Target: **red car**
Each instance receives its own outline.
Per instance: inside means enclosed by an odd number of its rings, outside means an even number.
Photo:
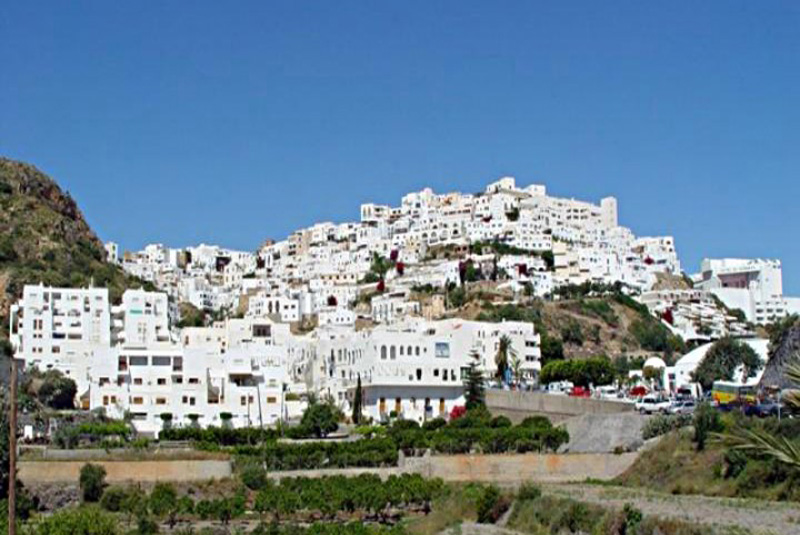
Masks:
[[[591,397],[591,393],[589,389],[585,387],[579,386],[574,386],[569,392],[569,396],[576,397],[587,397],[585,398]]]

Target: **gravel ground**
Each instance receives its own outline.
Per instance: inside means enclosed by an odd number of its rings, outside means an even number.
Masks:
[[[626,503],[630,503],[647,515],[683,520],[689,522],[719,527],[722,533],[732,532],[732,528],[744,528],[757,535],[800,535],[800,505],[796,504],[748,499],[720,498],[690,495],[675,495],[640,489],[600,485],[574,484],[554,484],[543,486],[543,492],[585,502],[594,503],[608,507],[622,508]]]

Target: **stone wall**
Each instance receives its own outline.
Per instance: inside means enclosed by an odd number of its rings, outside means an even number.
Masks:
[[[427,477],[436,477],[448,482],[460,482],[477,481],[512,486],[516,486],[526,481],[553,482],[583,481],[589,478],[600,480],[611,480],[629,468],[637,458],[638,453],[610,454],[529,454],[466,455],[454,455],[442,456],[426,454],[422,457],[406,457],[401,455],[398,467],[373,469],[367,468],[354,468],[272,472],[268,476],[277,479],[288,477],[321,477],[331,475],[353,476],[365,473],[374,473],[384,479],[394,474],[417,473]]]
[[[429,456],[405,459],[403,468],[405,472],[419,473],[427,477],[437,477],[450,482],[480,481],[515,486],[526,481],[551,482],[561,482],[582,481],[588,478],[600,480],[611,480],[624,472],[638,457],[638,453],[610,454],[531,454],[521,454]]]

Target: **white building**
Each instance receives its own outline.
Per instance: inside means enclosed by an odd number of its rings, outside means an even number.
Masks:
[[[798,300],[784,297],[782,285],[782,268],[779,260],[746,259],[725,258],[727,259],[704,259],[701,266],[701,272],[693,276],[695,286],[713,292],[729,309],[741,309],[749,321],[758,324],[769,324],[789,314],[800,312]]]

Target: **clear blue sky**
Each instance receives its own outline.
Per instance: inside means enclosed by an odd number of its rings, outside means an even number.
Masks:
[[[703,255],[783,258],[786,291],[800,295],[800,224],[797,217],[800,194],[800,2],[529,2],[327,2],[313,2],[7,2],[0,13],[0,154],[34,163],[70,190],[101,237],[134,249],[155,241],[177,246],[205,241],[252,250],[266,237],[282,238],[294,229],[322,220],[356,220],[361,201],[397,202],[403,193],[429,185],[436,190],[476,191],[494,177],[511,173],[522,183],[545,183],[553,194],[596,200],[608,194],[619,197],[621,222],[640,234],[674,234],[685,269],[695,272]]]

